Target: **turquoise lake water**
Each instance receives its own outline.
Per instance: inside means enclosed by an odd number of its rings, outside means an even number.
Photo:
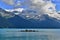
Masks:
[[[55,31],[54,30],[52,31],[52,30],[39,30],[39,32],[18,32],[21,31],[19,29],[0,29],[0,40],[56,40],[58,36],[59,37],[60,35],[58,35],[56,36],[56,34],[58,34],[58,32],[60,32],[60,31],[57,30],[57,31],[56,30]],[[57,37],[55,38],[55,36]],[[55,34],[55,35],[54,35]]]

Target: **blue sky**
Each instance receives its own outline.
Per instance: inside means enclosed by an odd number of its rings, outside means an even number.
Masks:
[[[56,7],[57,11],[60,11],[60,0],[52,0],[52,2],[56,4]]]
[[[14,7],[12,6],[7,5],[1,1],[0,2],[0,7],[4,9],[12,9]],[[60,11],[60,0],[52,0],[52,2],[56,4],[56,7],[57,11]],[[26,8],[26,6],[22,6],[20,7]],[[22,2],[25,0],[18,0]],[[17,2],[17,1],[16,0],[16,2]]]
[[[13,6],[7,5],[5,3],[1,1],[0,2],[0,7],[4,9],[9,9],[13,8]]]

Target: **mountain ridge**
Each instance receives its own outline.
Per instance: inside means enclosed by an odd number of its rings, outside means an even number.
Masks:
[[[49,15],[44,15],[45,19],[46,20],[40,20],[42,21],[31,19],[25,19],[20,16],[16,15],[14,17],[8,18],[6,19],[4,16],[3,18],[0,14],[0,28],[60,28],[60,23],[56,21],[53,21],[56,19],[52,20],[54,19],[48,16]],[[4,9],[3,11],[5,11]],[[1,11],[0,10],[0,12],[1,12]],[[8,13],[8,12],[7,11],[7,13]]]

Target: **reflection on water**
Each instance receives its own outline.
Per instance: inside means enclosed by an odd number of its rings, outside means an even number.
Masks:
[[[17,29],[0,29],[0,40],[59,40],[59,37],[60,35],[58,35],[60,31],[56,30],[58,31],[54,30],[56,31],[51,30],[47,30],[49,31],[45,30],[41,29],[43,30],[39,30],[39,32],[19,32],[19,30]]]
[[[40,37],[38,36],[17,36],[5,37],[0,37],[0,40],[49,40],[47,36],[46,38],[45,35],[41,35]],[[42,36],[42,37],[41,38],[41,36]]]

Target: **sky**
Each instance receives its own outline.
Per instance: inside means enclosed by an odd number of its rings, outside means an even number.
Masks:
[[[9,5],[8,5],[3,2],[0,0],[0,7],[4,9],[12,9],[14,7]],[[52,0],[52,2],[56,4],[56,10],[59,11],[60,11],[60,0]],[[22,8],[26,8],[26,6],[21,6]],[[18,1],[24,2],[23,1],[25,0],[20,0]],[[14,1],[17,2],[18,0],[16,0]]]
[[[60,11],[60,0],[52,0],[52,2],[56,4],[56,7],[57,11]]]
[[[0,7],[4,9],[13,9],[15,7],[7,4],[6,4],[0,0]],[[23,1],[25,0],[15,0],[15,3],[17,3],[17,1],[25,2]],[[23,8],[27,8],[25,6],[21,6]]]

